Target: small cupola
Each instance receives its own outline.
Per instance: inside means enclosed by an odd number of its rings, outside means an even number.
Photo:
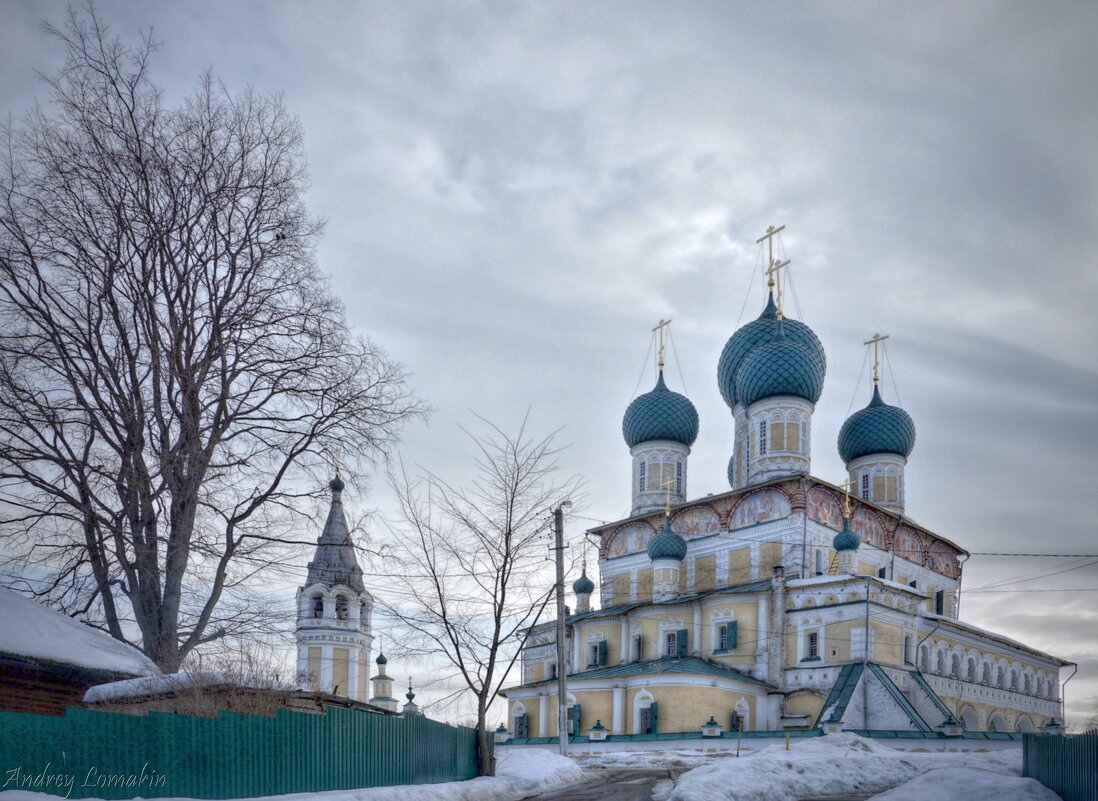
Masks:
[[[577,600],[577,613],[584,613],[590,611],[590,598],[595,588],[595,584],[588,576],[586,572],[586,562],[584,562],[581,572],[581,576],[573,583],[572,588]]]
[[[666,601],[677,597],[680,593],[681,564],[687,553],[687,542],[671,529],[670,510],[668,505],[663,529],[649,541],[647,548],[648,557],[652,560],[653,576],[653,601]]]

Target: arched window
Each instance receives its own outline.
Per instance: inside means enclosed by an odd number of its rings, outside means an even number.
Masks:
[[[991,685],[991,667],[988,663],[984,663],[982,669],[982,677],[981,682],[986,685]]]
[[[1018,672],[1016,669],[1012,669],[1010,675],[1010,691],[1018,691]]]
[[[991,716],[988,725],[988,732],[1004,732],[1007,730],[1002,718],[997,712]]]
[[[927,646],[924,645],[920,647],[920,658],[919,656],[920,668],[924,671],[930,671],[931,667],[930,661],[929,650]]]
[[[978,723],[977,718],[974,712],[971,708],[966,708],[961,712],[960,720],[961,724],[966,731],[976,731],[978,728]]]
[[[1024,733],[1034,733],[1034,728],[1031,721],[1027,716],[1024,715],[1019,717],[1018,721],[1016,723],[1016,731]]]
[[[945,652],[940,650],[939,650],[937,654],[937,666],[936,673],[944,675],[946,672]]]
[[[335,603],[336,617],[341,620],[346,620],[348,617],[348,602],[347,597],[341,594],[336,596]]]
[[[323,617],[324,608],[323,597],[320,593],[313,596],[313,618],[319,618]]]
[[[1030,695],[1032,694],[1032,681],[1030,675],[1027,673],[1023,675],[1023,693]]]
[[[1005,684],[1005,672],[1002,666],[997,668],[996,674],[996,678],[995,687],[1003,688]]]
[[[966,675],[967,681],[975,683],[977,679],[977,671],[976,662],[973,657],[969,657],[967,663],[967,673]]]
[[[951,660],[951,676],[958,679],[962,678],[961,660],[959,654],[953,654]]]
[[[904,636],[903,658],[904,664],[912,664],[912,638],[909,634]]]

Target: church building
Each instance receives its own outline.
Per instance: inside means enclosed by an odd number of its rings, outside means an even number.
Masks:
[[[631,461],[628,517],[587,531],[599,545],[599,587],[584,573],[573,585],[577,610],[567,618],[566,666],[556,665],[555,620],[533,628],[522,653],[522,683],[507,690],[509,738],[557,737],[557,670],[567,670],[569,735],[622,741],[676,733],[712,736],[731,731],[838,730],[909,732],[914,736],[1044,730],[1061,719],[1059,670],[1070,662],[965,623],[957,615],[964,548],[908,518],[904,471],[917,439],[914,422],[908,412],[886,401],[879,384],[878,349],[884,337],[874,336],[874,378],[868,403],[843,423],[837,443],[847,474],[835,483],[811,475],[812,417],[824,386],[826,359],[822,343],[808,326],[783,314],[781,263],[772,257],[773,227],[764,238],[769,250],[769,297],[760,315],[731,334],[717,364],[717,384],[733,420],[727,492],[691,499],[688,488],[688,459],[699,432],[699,417],[691,400],[669,388],[664,375],[662,320],[656,384],[627,407],[621,428]]]

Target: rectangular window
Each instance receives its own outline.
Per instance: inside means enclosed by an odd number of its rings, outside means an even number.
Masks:
[[[717,628],[717,646],[716,650],[721,651],[726,651],[728,647],[728,630],[726,625],[719,625]]]
[[[671,632],[665,633],[663,657],[676,657],[678,649],[677,642],[677,632]]]
[[[638,464],[638,491],[644,491],[646,487],[646,473],[647,463],[643,461]]]
[[[633,635],[633,657],[634,661],[641,661],[643,658],[643,639],[641,635]]]
[[[945,599],[944,590],[937,590],[934,595],[934,610],[935,614],[943,615],[944,614]]]
[[[815,571],[816,575],[823,575],[826,571],[826,553],[824,548],[818,545],[815,551]]]
[[[640,710],[640,733],[645,734],[649,734],[656,733],[658,729],[657,704],[653,701],[650,706]]]
[[[589,657],[588,666],[599,666],[599,650],[598,643],[591,643],[589,646]]]
[[[675,464],[675,488],[676,494],[681,495],[683,494],[683,464],[679,462]]]
[[[881,579],[887,579],[887,568],[883,567],[878,569],[877,573],[877,577]]]
[[[861,497],[864,499],[870,499],[870,478],[868,474],[864,474],[861,478]]]
[[[767,423],[763,421],[759,423],[759,441],[758,454],[761,456],[767,454]]]
[[[809,632],[807,636],[807,655],[809,658],[818,657],[818,632]]]
[[[557,679],[557,662],[553,662],[549,664],[549,669],[548,673],[550,679]]]

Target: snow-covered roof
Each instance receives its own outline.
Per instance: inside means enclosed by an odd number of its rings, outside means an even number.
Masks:
[[[923,612],[922,616],[928,619],[939,621],[962,631],[990,638],[1025,651],[1031,654],[1037,655],[1062,666],[1074,665],[1075,663],[1039,650],[1013,639],[997,633],[989,631],[947,616]]]
[[[178,691],[187,688],[211,687],[228,685],[258,689],[280,689],[275,681],[255,678],[244,680],[238,677],[230,678],[219,672],[197,672],[155,675],[107,683],[91,687],[85,692],[84,702],[89,703],[128,698],[140,697]]]
[[[137,675],[158,673],[155,664],[135,648],[6,588],[0,587],[0,652],[32,659],[66,664],[92,669]]]

